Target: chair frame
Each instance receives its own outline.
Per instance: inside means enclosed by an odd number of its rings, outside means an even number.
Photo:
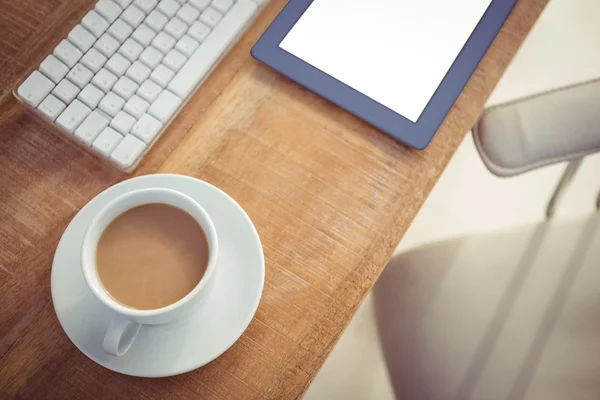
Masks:
[[[562,199],[566,191],[572,182],[573,179],[580,167],[583,157],[569,162],[566,167],[550,199],[546,209],[546,215],[547,219],[551,219],[555,214],[558,205]],[[600,212],[600,192],[596,201],[596,209]]]

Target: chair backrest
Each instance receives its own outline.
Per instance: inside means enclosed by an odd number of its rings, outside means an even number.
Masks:
[[[576,159],[600,150],[600,79],[551,91],[499,105],[486,109],[473,128],[473,134],[476,146],[485,164],[492,173],[501,176],[512,176],[552,163]]]

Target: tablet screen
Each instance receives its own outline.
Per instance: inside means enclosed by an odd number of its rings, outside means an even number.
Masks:
[[[280,44],[281,48],[410,120],[416,122],[481,18],[493,0],[314,0]]]

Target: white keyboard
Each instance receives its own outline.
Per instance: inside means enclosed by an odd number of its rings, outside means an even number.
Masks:
[[[82,144],[114,163],[122,170],[131,171],[161,134],[189,97],[238,37],[258,10],[261,0],[100,0],[96,5],[26,80],[16,89],[16,96]]]

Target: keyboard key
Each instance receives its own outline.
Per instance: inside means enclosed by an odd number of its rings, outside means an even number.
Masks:
[[[179,3],[173,0],[163,0],[158,4],[157,9],[160,11],[168,17],[171,18],[174,16],[180,7]]]
[[[199,20],[204,23],[210,27],[214,28],[219,22],[223,17],[223,15],[218,11],[211,7],[209,7],[204,10],[200,16]]]
[[[47,77],[57,84],[65,77],[69,70],[70,69],[53,55],[48,55],[44,61],[40,64],[39,71],[43,73]]]
[[[199,47],[193,55],[175,76],[168,85],[169,90],[181,98],[185,99],[205,76],[221,56],[231,43],[238,35],[240,31],[253,15],[256,11],[257,6],[251,2],[242,0],[238,0],[233,6],[220,23]]]
[[[147,47],[143,52],[140,57],[140,61],[147,65],[151,70],[157,67],[164,56],[160,51],[153,47]]]
[[[163,125],[156,119],[150,115],[144,114],[134,126],[132,129],[132,133],[141,140],[146,143],[151,143],[156,136],[160,131]]]
[[[69,72],[66,77],[73,83],[81,89],[87,85],[91,80],[94,75],[92,71],[91,71],[81,64],[77,63]]]
[[[150,103],[154,101],[163,90],[159,85],[150,80],[145,80],[141,85],[137,91],[137,94],[142,98]]]
[[[108,58],[112,56],[116,52],[120,45],[120,43],[108,33],[104,33],[98,40],[94,45],[94,47]]]
[[[118,144],[109,157],[122,168],[130,168],[138,159],[140,157],[146,146],[142,141],[130,134],[129,134]]]
[[[189,2],[192,6],[196,7],[199,11],[203,11],[205,9],[210,5],[211,1],[209,0],[189,0]]]
[[[79,62],[85,66],[93,72],[96,73],[103,67],[107,60],[107,57],[94,48],[92,48],[84,55]]]
[[[125,57],[118,53],[116,53],[107,61],[105,68],[116,75],[119,76],[123,76],[131,64]]]
[[[121,18],[128,23],[131,27],[135,29],[141,24],[145,17],[144,12],[132,4],[132,5],[128,6],[126,10],[122,13]]]
[[[164,54],[166,54],[173,48],[177,41],[169,35],[164,32],[159,32],[152,42],[152,46],[156,48]]]
[[[123,110],[135,117],[139,119],[146,111],[149,107],[150,104],[137,95],[133,95],[127,102],[124,107]]]
[[[118,17],[121,14],[122,10],[118,5],[111,0],[101,0],[96,3],[95,8],[96,11],[110,23],[114,22]]]
[[[161,31],[168,22],[168,18],[163,14],[157,10],[153,10],[147,17],[145,20],[145,24],[146,24],[157,33],[161,32]]]
[[[75,99],[80,90],[80,89],[68,80],[64,78],[56,87],[52,92],[56,97],[65,103],[69,104]]]
[[[20,85],[17,91],[18,95],[28,104],[35,108],[39,105],[44,98],[51,92],[54,87],[54,83],[38,71],[36,70]]]
[[[191,57],[200,44],[188,35],[184,35],[178,42],[175,47],[179,51],[188,57]]]
[[[200,13],[200,11],[194,7],[188,4],[184,4],[177,12],[177,16],[183,21],[190,25],[199,17]]]
[[[83,56],[82,52],[69,42],[66,40],[62,40],[59,44],[54,50],[53,54],[61,61],[67,65],[67,67],[72,68],[79,60]]]
[[[201,42],[205,40],[211,32],[211,28],[199,21],[195,21],[190,27],[187,33],[190,36],[199,42]]]
[[[152,10],[157,4],[159,2],[156,0],[134,0],[134,4],[146,14],[149,14]]]
[[[126,73],[126,75],[138,84],[142,84],[150,75],[151,71],[149,68],[139,61],[135,61],[129,68]]]
[[[123,9],[127,8],[130,4],[131,4],[132,0],[113,0]]]
[[[139,43],[144,46],[149,46],[156,35],[156,33],[145,24],[142,24],[133,32],[132,37],[134,39]]]
[[[86,144],[91,145],[98,135],[108,126],[109,122],[105,117],[96,111],[92,111],[87,117],[78,127],[75,131],[74,136]]]
[[[123,111],[119,111],[115,117],[114,117],[110,123],[110,127],[116,130],[123,135],[128,134],[136,122],[136,119],[127,113]]]
[[[166,87],[173,77],[174,77],[175,73],[167,67],[161,64],[154,69],[151,74],[150,77],[153,81],[163,88],[167,88]]]
[[[113,92],[109,92],[101,101],[99,105],[100,109],[112,117],[115,117],[122,108],[125,102],[125,101]]]
[[[138,89],[138,85],[129,78],[123,75],[116,83],[111,90],[125,100],[129,99],[135,94],[137,89]]]
[[[233,0],[212,0],[211,7],[224,14],[230,9],[234,2]]]
[[[169,34],[176,39],[180,39],[184,35],[188,28],[188,27],[184,22],[177,18],[174,18],[169,21],[169,23],[165,26],[164,31]]]
[[[87,52],[92,46],[96,40],[96,37],[82,26],[77,24],[71,31],[68,35],[68,40],[83,52]]]
[[[181,103],[181,99],[167,90],[164,90],[152,104],[147,113],[154,117],[163,123],[167,123],[178,108]]]
[[[143,51],[143,47],[133,39],[127,39],[119,49],[119,53],[126,57],[130,62],[135,62]]]
[[[72,134],[75,130],[81,123],[89,114],[91,112],[90,108],[86,106],[78,100],[76,99],[71,103],[67,107],[57,119],[56,122],[57,124],[68,132]]]
[[[109,27],[109,23],[94,10],[90,10],[82,20],[82,25],[89,31],[98,39]]]
[[[176,72],[184,65],[187,60],[187,58],[176,50],[170,50],[163,60],[163,64],[164,64],[171,69]]]
[[[105,93],[109,92],[117,81],[117,76],[116,76],[105,68],[103,68],[92,78],[92,83],[100,89]]]
[[[92,109],[96,108],[101,100],[104,96],[104,92],[99,89],[92,84],[87,84],[79,94],[77,97],[83,103]]]
[[[93,142],[92,147],[105,157],[109,157],[111,152],[115,149],[118,144],[124,137],[110,127],[106,127],[100,134]]]
[[[38,107],[38,110],[47,117],[53,121],[54,121],[66,107],[64,103],[51,94],[49,94],[41,103]]]
[[[133,28],[127,23],[122,19],[118,19],[109,27],[108,31],[120,44],[124,42],[131,34],[133,32]]]

